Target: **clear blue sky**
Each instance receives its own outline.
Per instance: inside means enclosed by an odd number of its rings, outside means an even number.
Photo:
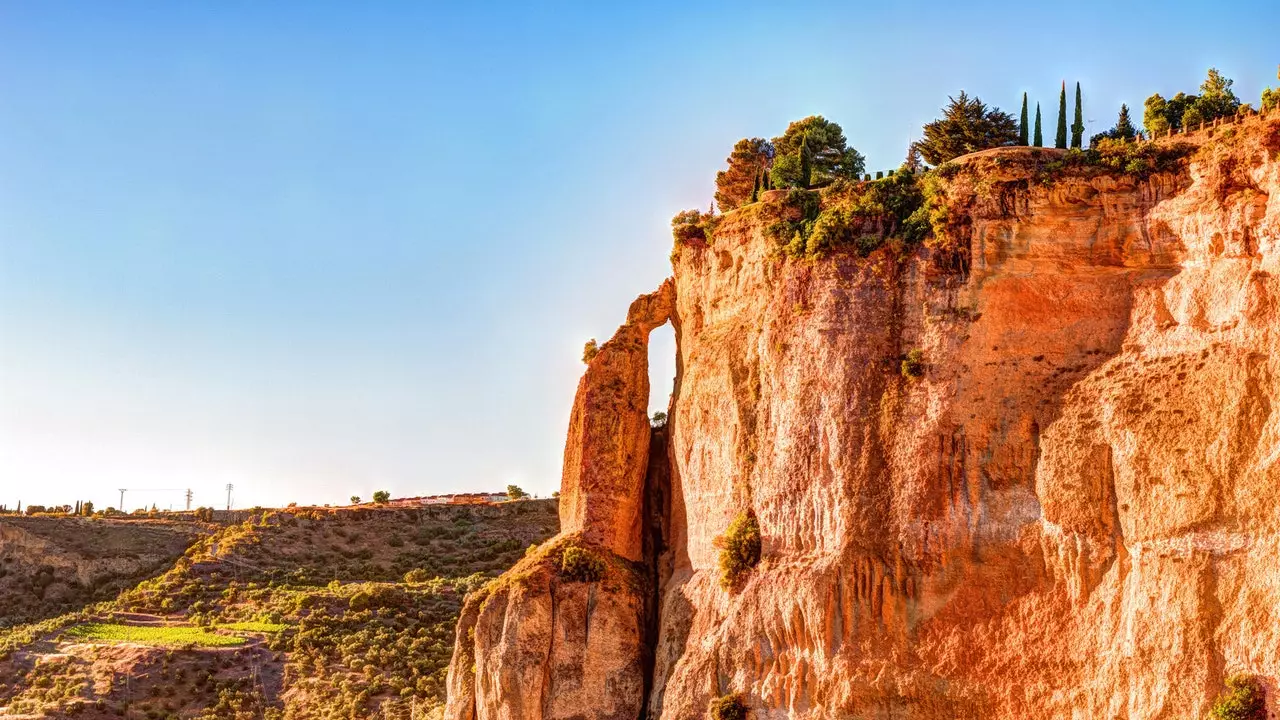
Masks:
[[[1015,113],[1025,89],[1053,124],[1059,81],[1083,82],[1090,134],[1108,128],[1121,101],[1136,109],[1150,92],[1194,91],[1211,64],[1236,80],[1236,92],[1253,103],[1280,63],[1280,3],[905,3],[589,3],[257,2],[0,2],[0,503],[117,502],[116,488],[194,488],[198,504],[222,504],[224,483],[236,483],[236,505],[342,501],[383,487],[398,495],[500,488],[513,481],[543,495],[558,487],[562,445],[585,339],[609,337],[633,296],[654,288],[669,272],[669,219],[678,209],[709,204],[713,177],[736,138],[779,135],[789,120],[817,113],[839,121],[872,170],[898,166],[918,128],[961,88]],[[672,335],[663,330],[654,341],[655,408],[664,406],[674,368]],[[127,505],[181,503],[178,492],[133,495]]]

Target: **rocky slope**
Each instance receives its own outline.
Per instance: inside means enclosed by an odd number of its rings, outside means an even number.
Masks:
[[[675,261],[673,314],[680,357],[665,457],[645,459],[631,410],[590,404],[594,393],[648,394],[630,354],[625,373],[603,372],[594,360],[577,392],[562,494],[608,503],[565,516],[564,525],[614,560],[637,560],[642,584],[588,583],[586,615],[572,616],[556,602],[556,564],[543,561],[536,592],[512,590],[465,612],[450,678],[451,718],[637,717],[704,718],[712,698],[738,692],[756,718],[1183,718],[1204,716],[1227,674],[1244,672],[1263,680],[1272,710],[1280,666],[1280,507],[1280,279],[1280,121],[1273,116],[1221,132],[1179,169],[1143,176],[1095,168],[1050,168],[1053,151],[1006,150],[967,159],[944,182],[949,249],[879,250],[866,257],[841,249],[815,260],[785,259],[765,231],[769,200],[726,215],[709,244],[684,246]],[[717,539],[744,508],[755,512],[763,535],[763,559],[741,586],[726,591],[719,582]],[[564,708],[557,691],[624,655],[646,675],[584,689]],[[601,639],[590,607],[625,604],[624,635]],[[655,587],[657,613],[641,647],[634,647],[635,622],[650,623],[635,592]],[[901,358],[916,349],[924,360],[921,378],[900,371]],[[604,489],[577,468],[606,466]],[[594,412],[596,427],[618,433],[579,432]],[[646,491],[634,480],[652,459]]]
[[[107,599],[144,578],[169,566],[208,530],[196,523],[129,520],[0,516],[0,626],[51,616],[96,600]]]

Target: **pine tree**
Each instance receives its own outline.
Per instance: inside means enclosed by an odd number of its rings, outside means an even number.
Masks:
[[[749,201],[751,203],[758,202],[761,182],[760,181],[760,175],[758,172],[755,177],[752,190]]]
[[[1082,148],[1082,142],[1084,129],[1084,125],[1082,117],[1082,100],[1080,84],[1078,81],[1076,87],[1075,102],[1074,121],[1071,127],[1072,134],[1071,139],[1071,148]]]
[[[799,150],[800,158],[800,186],[804,189],[808,189],[810,185],[812,172],[810,155],[808,147],[808,135],[806,134],[802,139]]]
[[[1041,116],[1041,111],[1039,103],[1037,103],[1034,126],[1033,146],[1038,147],[1043,147],[1043,140]]]
[[[1066,149],[1068,140],[1067,135],[1066,108],[1065,81],[1064,81],[1061,88],[1057,128],[1055,139],[1055,147],[1061,149]]]
[[[1020,117],[1019,132],[1019,144],[1023,146],[1028,145],[1029,138],[1028,115],[1028,100],[1027,93],[1024,92]]]
[[[1116,137],[1129,141],[1133,140],[1136,136],[1136,130],[1131,121],[1129,114],[1129,110],[1126,104],[1122,104],[1116,125],[1114,130]]]

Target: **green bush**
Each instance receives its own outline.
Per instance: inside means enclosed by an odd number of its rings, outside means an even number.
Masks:
[[[598,582],[603,578],[605,570],[604,560],[597,554],[591,550],[577,545],[568,545],[563,549],[561,557],[561,576],[570,582]]]
[[[710,213],[704,213],[696,209],[683,211],[675,215],[671,222],[673,235],[676,245],[680,246],[692,243],[709,243],[712,239],[715,228],[721,218]]]
[[[902,377],[912,380],[920,378],[924,375],[924,363],[923,352],[918,349],[913,349],[907,353],[901,362],[900,371]]]
[[[1227,691],[1217,699],[1211,709],[1212,717],[1216,720],[1267,720],[1263,686],[1256,677],[1245,675],[1235,675],[1226,680]]]
[[[404,582],[408,584],[419,584],[424,583],[432,579],[433,575],[423,568],[416,568],[407,572],[404,576]]]
[[[738,585],[748,572],[758,564],[761,558],[762,544],[761,533],[758,520],[752,511],[744,510],[730,523],[724,535],[717,539],[716,544],[720,549],[719,563],[721,571],[721,583],[727,590]]]
[[[708,720],[746,720],[748,712],[745,702],[740,694],[732,693],[713,699],[710,703],[708,711]]]

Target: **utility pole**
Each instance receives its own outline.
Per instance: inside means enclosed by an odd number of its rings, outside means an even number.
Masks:
[[[122,488],[119,489],[120,495],[120,500],[117,509],[124,513],[124,495],[127,489]]]
[[[226,487],[227,493],[227,511],[231,511],[231,496],[234,485],[231,483],[227,483]]]
[[[189,488],[185,492],[186,506],[186,510],[190,512],[193,496],[193,491]]]

